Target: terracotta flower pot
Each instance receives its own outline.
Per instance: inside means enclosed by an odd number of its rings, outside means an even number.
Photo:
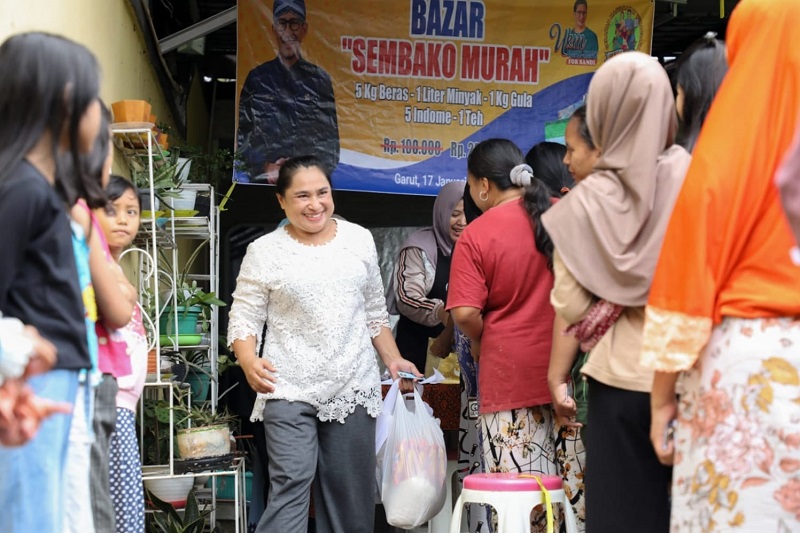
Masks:
[[[155,349],[151,349],[148,353],[147,366],[147,373],[150,374],[156,373],[157,367],[157,358]]]
[[[113,114],[115,123],[134,122],[147,122],[150,115],[151,105],[149,102],[142,100],[122,100],[111,104]]]
[[[166,150],[169,148],[168,135],[169,134],[163,133],[158,133],[157,138],[157,142],[160,147],[162,150]]]

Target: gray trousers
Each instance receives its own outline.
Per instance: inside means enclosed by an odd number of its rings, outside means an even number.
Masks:
[[[316,533],[373,533],[376,480],[375,476],[376,462],[374,449],[376,421],[360,406],[341,423],[337,421],[321,422],[316,418],[317,410],[307,403],[273,400],[266,402],[264,413],[269,479],[269,494],[266,509],[258,524],[256,533],[307,533],[310,497],[313,483]]]
[[[91,446],[90,465],[90,484],[92,500],[92,512],[96,533],[112,533],[116,531],[114,509],[110,494],[109,465],[109,446],[111,434],[115,430],[116,418],[116,396],[118,389],[117,380],[109,374],[104,374],[95,392],[95,408],[93,422],[94,440]]]

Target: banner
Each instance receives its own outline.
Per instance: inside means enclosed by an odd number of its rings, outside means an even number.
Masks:
[[[319,156],[333,171],[335,189],[434,196],[447,181],[466,179],[466,159],[472,146],[486,138],[501,137],[513,140],[524,152],[543,140],[562,142],[567,119],[583,103],[591,75],[606,59],[630,49],[650,53],[653,23],[653,0],[527,0],[238,0],[237,145],[241,162],[233,180],[243,183],[274,183],[281,163],[288,157],[309,154]]]

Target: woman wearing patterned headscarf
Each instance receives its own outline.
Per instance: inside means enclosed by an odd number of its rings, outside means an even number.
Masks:
[[[554,268],[556,281],[550,300],[559,316],[583,342],[582,348],[591,352],[582,370],[589,383],[588,433],[587,437],[586,522],[588,532],[632,531],[666,532],[669,525],[669,507],[666,499],[671,469],[660,464],[649,443],[649,394],[653,372],[639,363],[645,303],[669,217],[690,160],[689,152],[674,143],[677,123],[671,86],[665,70],[649,56],[638,52],[628,52],[610,59],[598,70],[589,86],[587,120],[590,133],[601,153],[594,166],[594,171],[541,218],[555,245]],[[629,497],[632,487],[636,493],[636,505],[627,507],[624,512],[608,512]]]
[[[741,0],[731,17],[727,37],[729,68],[695,146],[693,160],[670,221],[647,305],[642,360],[656,370],[652,393],[652,446],[665,464],[675,463],[672,490],[672,531],[713,531],[736,528],[748,531],[795,531],[800,517],[800,403],[800,269],[789,257],[795,242],[782,210],[774,175],[791,143],[800,114],[800,48],[788,45],[800,24],[800,4],[795,0]],[[674,439],[669,441],[669,424],[676,424]]]

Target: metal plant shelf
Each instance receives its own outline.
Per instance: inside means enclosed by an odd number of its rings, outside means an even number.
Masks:
[[[210,184],[193,184],[183,182],[179,188],[208,197],[209,213],[199,217],[193,207],[183,211],[173,211],[174,202],[167,202],[162,211],[154,210],[142,218],[140,236],[134,241],[142,253],[138,254],[138,280],[140,302],[147,307],[148,337],[155,359],[154,368],[148,373],[140,405],[142,408],[146,398],[168,398],[169,414],[169,444],[168,464],[142,467],[143,479],[229,475],[234,474],[236,481],[236,531],[246,531],[246,509],[244,505],[244,461],[238,457],[233,465],[206,472],[179,473],[175,468],[175,419],[172,410],[175,400],[172,391],[185,385],[170,380],[161,367],[161,351],[195,349],[207,352],[212,374],[210,385],[210,408],[216,410],[219,391],[217,390],[218,332],[218,309],[213,306],[207,320],[209,338],[185,339],[193,345],[181,345],[173,339],[163,343],[159,322],[155,317],[162,312],[162,294],[175,308],[178,294],[178,270],[184,266],[181,259],[186,247],[177,245],[182,241],[204,241],[192,244],[196,247],[208,246],[208,253],[199,265],[206,264],[193,278],[211,293],[218,293],[219,252],[218,241],[219,210],[214,189]],[[154,197],[156,170],[168,163],[168,155],[156,141],[152,125],[145,123],[113,126],[113,142],[123,155],[131,171],[145,173],[149,184],[140,189]],[[143,409],[139,409],[138,422],[141,429],[145,423]],[[209,491],[212,502],[216,503],[216,483]],[[139,441],[144,460],[144,433],[140,431]],[[216,512],[211,512],[211,528],[216,524]]]

